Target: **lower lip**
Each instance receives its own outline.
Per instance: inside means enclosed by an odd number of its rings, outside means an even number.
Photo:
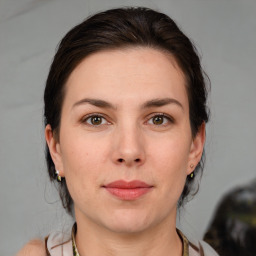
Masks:
[[[111,188],[105,187],[107,191],[111,193],[113,195],[119,198],[120,199],[129,201],[134,200],[139,198],[145,194],[151,191],[152,187],[142,188]]]

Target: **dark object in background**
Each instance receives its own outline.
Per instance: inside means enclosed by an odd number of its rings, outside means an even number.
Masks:
[[[227,256],[256,256],[256,178],[253,182],[246,186],[236,188],[224,196],[217,209],[214,217],[203,239],[213,247],[220,255]]]

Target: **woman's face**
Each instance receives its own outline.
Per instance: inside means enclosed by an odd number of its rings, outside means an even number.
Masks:
[[[170,221],[175,224],[177,202],[182,192],[187,175],[193,171],[191,165],[196,166],[201,157],[204,141],[204,126],[194,139],[192,138],[189,117],[189,104],[185,86],[184,75],[173,58],[160,51],[148,48],[132,48],[119,50],[105,51],[94,54],[84,59],[74,70],[67,81],[62,111],[59,138],[57,142],[52,134],[50,126],[46,126],[46,137],[56,168],[66,180],[69,191],[74,202],[76,217],[78,221],[86,221],[115,232],[138,232]]]

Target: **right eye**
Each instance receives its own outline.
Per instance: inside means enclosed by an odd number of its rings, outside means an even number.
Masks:
[[[83,120],[83,123],[90,124],[88,125],[94,126],[98,126],[106,124],[108,124],[107,120],[102,116],[100,115],[91,115],[87,117],[86,116]]]

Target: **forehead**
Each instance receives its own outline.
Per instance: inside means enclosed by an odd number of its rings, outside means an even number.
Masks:
[[[93,96],[102,97],[104,98],[108,96],[110,100],[115,100],[122,97],[135,97],[135,95],[140,95],[140,97],[162,97],[169,93],[178,95],[182,94],[187,98],[185,86],[185,77],[182,71],[179,67],[173,56],[162,51],[150,48],[140,47],[131,48],[103,51],[92,54],[81,61],[81,62],[73,71],[69,77],[66,86],[66,91],[67,97],[75,98]]]

